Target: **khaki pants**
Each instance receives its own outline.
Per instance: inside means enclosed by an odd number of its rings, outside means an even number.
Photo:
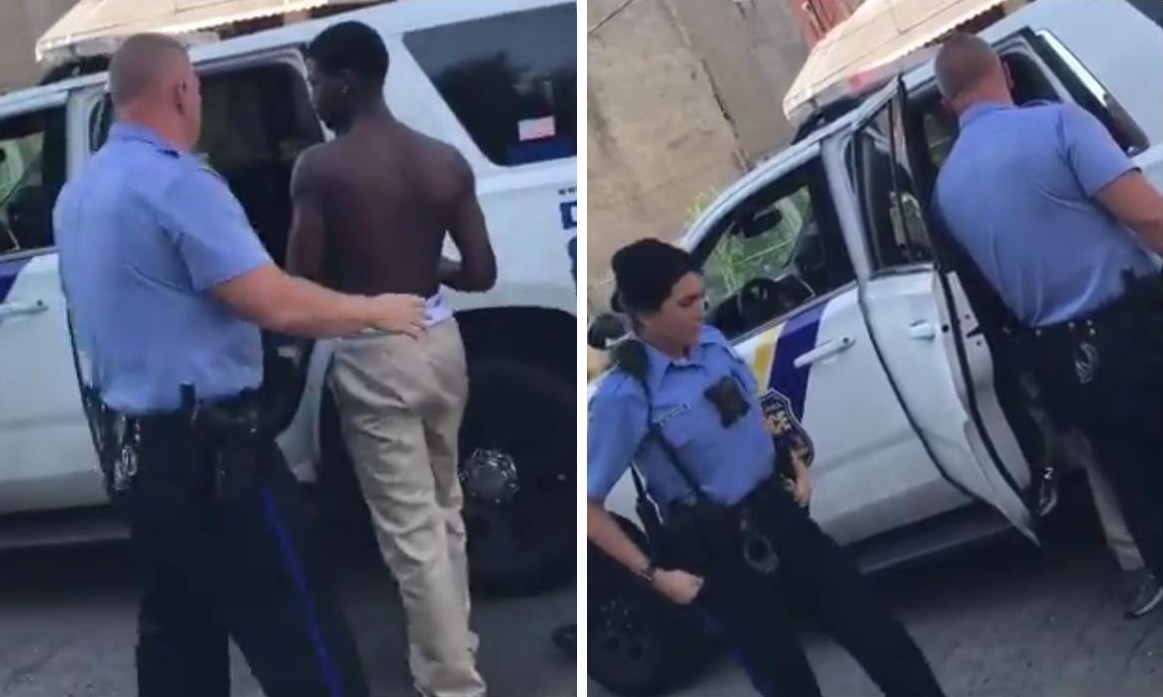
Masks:
[[[1064,437],[1060,446],[1071,464],[1084,468],[1087,474],[1093,499],[1101,526],[1108,546],[1115,556],[1122,571],[1137,571],[1143,569],[1145,565],[1141,555],[1130,533],[1122,513],[1115,493],[1109,481],[1097,463],[1089,441],[1076,432],[1072,432]]]
[[[486,687],[475,666],[477,638],[468,625],[470,612],[461,489],[458,477],[458,433],[468,394],[464,346],[455,319],[432,326],[420,340],[400,335],[349,338],[337,343],[331,375],[345,441],[371,514],[381,553],[398,582],[406,615],[410,648],[409,663],[417,689],[429,697],[481,697]]]

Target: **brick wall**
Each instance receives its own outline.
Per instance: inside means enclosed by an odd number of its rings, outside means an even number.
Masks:
[[[753,161],[779,147],[791,134],[780,108],[781,98],[807,55],[800,29],[785,4],[761,0],[632,0],[588,0],[588,224],[588,258],[592,306],[603,306],[609,297],[608,264],[614,250],[629,240],[648,235],[670,238],[682,231],[696,209],[747,169]]]
[[[75,4],[77,0],[0,0],[0,92],[33,84],[40,79],[41,71],[35,60],[35,44],[38,38],[61,16]]]

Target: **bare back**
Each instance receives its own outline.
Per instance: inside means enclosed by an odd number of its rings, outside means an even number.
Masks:
[[[320,148],[317,157],[319,209],[326,232],[322,276],[339,291],[372,295],[382,293],[410,293],[428,297],[436,293],[440,284],[438,270],[445,235],[450,230],[464,195],[466,162],[454,148],[398,123],[367,125]]]

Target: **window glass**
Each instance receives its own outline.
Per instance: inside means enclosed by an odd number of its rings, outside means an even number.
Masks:
[[[1163,29],[1163,1],[1159,0],[1125,0],[1145,16],[1158,25]]]
[[[1034,44],[1039,55],[1062,82],[1076,103],[1091,113],[1105,126],[1112,136],[1129,155],[1135,155],[1149,147],[1149,142],[1145,134],[1117,99],[1103,86],[1077,57],[1048,30],[1040,30]],[[1163,0],[1155,0],[1158,4],[1163,5]]]
[[[730,338],[739,336],[791,312],[816,297],[824,295],[854,280],[854,273],[822,176],[816,176],[818,165],[800,170],[758,192],[727,215],[712,235],[711,247],[703,265],[707,301],[711,309],[710,321]]]
[[[875,271],[933,261],[934,257],[920,200],[916,193],[904,139],[904,124],[898,113],[896,102],[891,102],[863,128],[854,142],[859,151],[856,161],[856,189],[860,194],[871,266]],[[946,144],[927,129],[932,125],[937,131],[938,115],[934,114],[933,119],[924,121],[929,152],[946,148]]]
[[[493,163],[508,166],[575,157],[577,148],[576,63],[576,4],[570,3],[419,30],[405,35],[404,43],[478,147]]]
[[[0,254],[36,250],[53,246],[52,223],[52,210],[65,178],[65,115],[63,107],[15,116],[0,120]]]

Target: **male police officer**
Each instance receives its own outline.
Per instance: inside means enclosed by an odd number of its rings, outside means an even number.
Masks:
[[[810,612],[852,654],[888,695],[938,696],[943,693],[919,648],[864,582],[853,564],[810,518],[805,508],[809,495],[807,467],[793,458],[795,488],[789,491],[776,473],[777,453],[761,412],[754,376],[717,330],[704,325],[703,282],[691,257],[682,250],[649,238],[617,251],[613,260],[619,303],[631,319],[632,335],[614,349],[616,369],[602,378],[590,398],[588,440],[588,535],[592,542],[675,603],[700,605],[720,626],[763,695],[820,695],[819,687],[793,628],[792,607]],[[645,490],[665,519],[661,521],[639,506],[656,557],[652,559],[629,538],[601,504],[633,461],[645,482],[640,495],[645,503]]]
[[[1130,530],[1147,565],[1157,579],[1163,579],[1163,287],[1157,254],[1163,254],[1163,201],[1095,117],[1073,105],[1047,103],[1015,108],[1005,67],[986,42],[961,33],[947,40],[936,60],[937,79],[943,98],[960,119],[960,134],[939,175],[934,202],[937,216],[976,264],[1021,324],[1015,330],[1017,351],[1037,382],[1048,412],[1062,430],[1077,428],[1091,440],[1096,456],[1118,496]]]
[[[90,374],[89,406],[97,405],[100,458],[111,497],[128,519],[149,577],[139,616],[138,683],[142,695],[225,695],[229,693],[228,635],[236,640],[267,695],[367,695],[353,640],[306,545],[306,531],[294,481],[270,433],[263,429],[253,393],[263,379],[260,326],[282,333],[319,337],[369,329],[421,332],[423,300],[404,296],[357,297],[339,294],[286,275],[273,264],[226,185],[189,151],[198,138],[201,106],[198,80],[182,45],[164,36],[138,35],[127,39],[111,59],[108,88],[118,116],[107,142],[64,189],[53,214],[63,282],[68,299],[82,371]]]

